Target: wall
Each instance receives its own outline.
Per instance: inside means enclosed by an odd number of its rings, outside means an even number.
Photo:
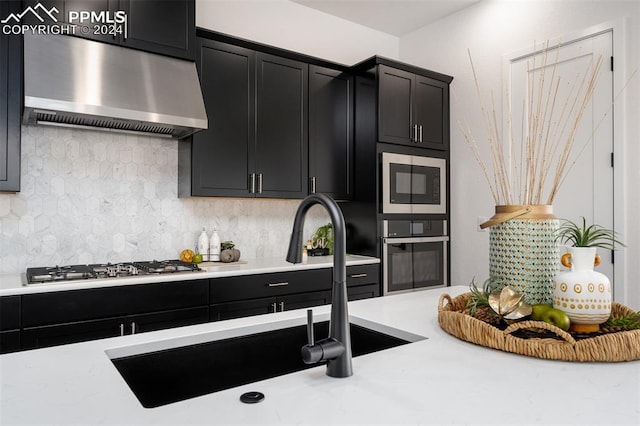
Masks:
[[[22,130],[21,193],[0,195],[0,273],[21,273],[28,267],[88,263],[177,258],[183,248],[193,248],[203,225],[209,231],[217,225],[222,240],[233,240],[246,258],[285,256],[293,219],[299,200],[267,200],[177,197],[177,160],[178,142],[150,137],[46,127],[24,126]],[[196,1],[197,26],[347,64],[356,63],[377,53],[396,58],[399,51],[399,39],[287,1]],[[305,225],[305,235],[310,236],[317,227],[330,221],[321,207],[312,207]]]
[[[626,75],[640,68],[640,44],[640,1],[502,1],[486,0],[400,38],[400,59],[454,76],[451,107],[452,184],[452,283],[468,284],[474,276],[481,283],[488,275],[488,233],[477,232],[477,216],[492,216],[494,206],[488,187],[458,127],[458,120],[468,123],[477,139],[486,135],[480,114],[467,49],[471,51],[484,96],[490,96],[489,92],[492,88],[497,102],[497,116],[502,117],[500,98],[502,89],[503,55],[533,46],[534,41],[539,42],[586,29],[605,22],[628,18],[626,52],[628,60]],[[627,88],[625,99],[615,110],[623,117],[623,134],[619,136],[624,152],[616,152],[623,169],[616,184],[622,192],[623,204],[616,214],[616,229],[624,231],[621,237],[628,246],[616,253],[616,261],[622,263],[622,276],[616,276],[616,288],[622,279],[623,292],[616,292],[616,299],[635,307],[640,307],[640,288],[637,281],[640,272],[640,224],[637,219],[640,208],[640,173],[637,162],[640,157],[640,131],[638,125],[640,117],[640,78],[636,77]]]
[[[210,233],[213,226],[217,226],[221,240],[233,240],[246,258],[285,256],[298,200],[266,200],[207,198],[177,198],[178,142],[174,140],[41,126],[25,126],[22,130],[22,173],[21,192],[17,194],[0,194],[0,273],[23,272],[26,267],[177,258],[182,249],[194,247],[203,226]],[[328,222],[328,217],[320,207],[313,207],[305,224],[305,236],[312,234],[317,227]]]
[[[310,55],[348,65],[354,64],[375,55],[397,58],[399,53],[399,42],[398,38],[286,0],[196,0],[196,22],[197,26]]]

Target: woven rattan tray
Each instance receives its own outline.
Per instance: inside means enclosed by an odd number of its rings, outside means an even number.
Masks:
[[[475,318],[466,313],[467,300],[472,296],[469,292],[453,298],[444,293],[440,298],[438,308],[438,320],[441,328],[450,334],[462,340],[476,344],[513,353],[546,359],[587,362],[614,362],[640,360],[640,330],[623,331],[602,334],[592,337],[576,339],[570,334],[550,324],[539,321],[524,321],[516,322],[503,329],[497,327]],[[612,318],[634,313],[632,309],[613,301],[612,308]],[[550,337],[536,337],[535,331],[521,338],[517,332],[530,329],[552,332],[539,335],[554,334]]]

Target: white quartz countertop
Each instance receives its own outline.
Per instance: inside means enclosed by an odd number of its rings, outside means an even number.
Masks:
[[[151,349],[159,345],[173,345],[176,339],[183,342],[212,340],[242,327],[267,327],[275,323],[304,321],[305,310],[291,311],[16,353],[0,355],[0,424],[59,425],[107,424],[112,425],[293,425],[412,425],[443,424],[528,425],[640,425],[640,361],[621,363],[574,363],[544,360],[506,353],[460,341],[441,330],[437,322],[437,305],[440,294],[446,292],[453,296],[468,291],[468,287],[451,287],[350,302],[349,312],[354,322],[365,320],[424,336],[428,339],[353,359],[354,376],[338,379],[327,377],[323,366],[151,409],[143,408],[114,367],[107,354],[126,353],[135,348]],[[240,403],[239,396],[246,391],[259,391],[265,394],[264,401],[251,405]],[[328,312],[329,306],[315,308],[316,316]]]
[[[298,264],[292,264],[287,262],[284,257],[270,258],[243,259],[236,263],[219,263],[212,266],[201,266],[202,272],[191,272],[171,273],[119,278],[93,279],[26,285],[26,273],[16,274],[6,274],[0,275],[0,296],[60,291],[151,283],[166,282],[172,282],[188,280],[271,273],[310,269],[329,268],[333,266],[333,256],[310,256],[306,262]],[[352,266],[379,263],[379,258],[356,255],[346,255],[347,266]],[[205,264],[212,265],[212,261]]]

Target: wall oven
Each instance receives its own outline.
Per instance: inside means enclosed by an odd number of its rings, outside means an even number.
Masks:
[[[399,292],[406,292],[437,287],[443,287],[448,285],[447,268],[447,247],[449,238],[446,234],[447,227],[445,220],[383,220],[383,226],[382,251],[383,295]]]
[[[382,155],[382,214],[446,214],[446,159],[440,158],[385,152]]]

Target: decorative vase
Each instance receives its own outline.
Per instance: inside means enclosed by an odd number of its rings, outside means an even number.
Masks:
[[[483,228],[490,227],[490,277],[495,280],[503,286],[509,286],[524,295],[524,300],[530,304],[545,303],[552,304],[552,283],[557,271],[558,247],[556,240],[556,233],[560,223],[553,213],[552,205],[504,205],[495,207],[495,215],[488,221],[482,224]]]
[[[596,254],[596,247],[570,247],[568,252],[561,257],[561,264],[571,270],[556,274],[553,285],[553,306],[567,313],[571,321],[571,330],[578,332],[599,332],[599,324],[604,323],[610,317],[611,311],[612,298],[610,281],[604,274],[594,271],[594,266],[600,265],[600,257]]]

